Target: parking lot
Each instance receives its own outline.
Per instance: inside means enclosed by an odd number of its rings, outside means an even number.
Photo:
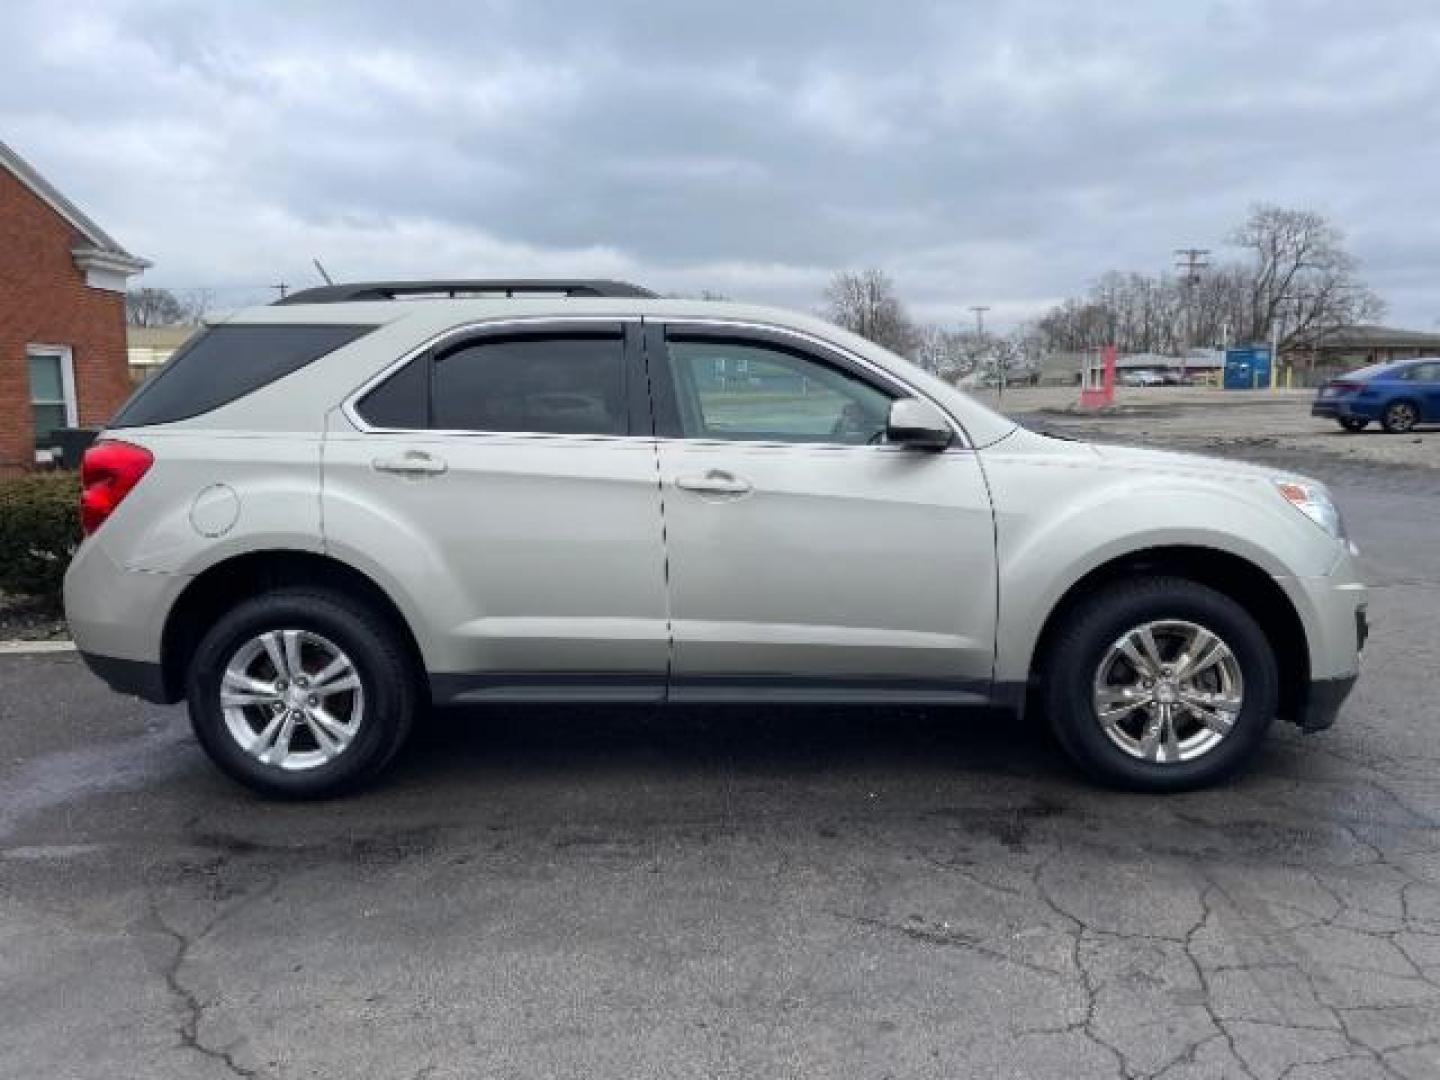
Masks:
[[[1440,709],[1440,470],[1355,453],[1318,451],[1257,421],[1249,432],[1190,431],[1183,409],[1157,422],[1135,412],[1101,420],[1037,411],[1036,422],[1296,465],[1331,483],[1365,557],[1374,629],[1360,684],[1331,733],[1308,737],[1277,728],[1253,772],[1218,790],[1164,799],[1096,791],[1074,776],[1037,723],[940,710],[509,708],[434,716],[382,787],[349,800],[304,806],[260,802],[218,777],[191,738],[183,713],[113,697],[70,655],[0,656],[0,1075],[66,1077],[986,1077],[1347,1078],[1440,1076]],[[1387,439],[1339,436],[1336,447]]]

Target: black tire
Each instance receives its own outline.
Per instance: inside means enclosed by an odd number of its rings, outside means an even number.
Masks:
[[[1278,704],[1279,677],[1273,650],[1257,621],[1238,602],[1215,590],[1185,578],[1151,577],[1107,586],[1081,601],[1068,615],[1045,655],[1044,700],[1050,724],[1063,748],[1086,773],[1108,785],[1146,792],[1172,792],[1210,785],[1240,768],[1252,755],[1273,720]],[[1228,734],[1214,747],[1193,760],[1162,763],[1135,758],[1111,741],[1098,718],[1093,698],[1096,671],[1112,645],[1134,627],[1161,620],[1182,620],[1196,624],[1225,640],[1238,664],[1245,688],[1241,708]]]
[[[1362,418],[1347,417],[1339,419],[1340,426],[1347,432],[1356,433],[1363,431],[1368,425],[1368,419]]]
[[[244,601],[219,618],[203,638],[192,659],[187,684],[189,711],[195,734],[214,763],[231,778],[264,795],[292,799],[325,798],[352,791],[373,779],[391,760],[407,738],[420,702],[416,675],[406,647],[394,627],[368,605],[333,590],[295,587],[274,590]],[[338,646],[355,666],[364,699],[364,713],[349,744],[334,759],[299,772],[260,762],[245,751],[230,733],[219,696],[226,665],[242,646],[267,631],[295,629],[319,635]]]
[[[1405,434],[1412,430],[1419,421],[1419,407],[1414,403],[1405,399],[1399,399],[1388,404],[1382,414],[1381,423],[1384,430],[1391,434]]]

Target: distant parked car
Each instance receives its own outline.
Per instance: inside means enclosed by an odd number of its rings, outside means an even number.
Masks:
[[[1389,433],[1406,433],[1422,423],[1440,423],[1440,358],[1423,358],[1369,366],[1329,381],[1322,386],[1312,408],[1312,415],[1334,419],[1347,431],[1358,432],[1375,420]]]
[[[1169,386],[1192,386],[1197,384],[1197,377],[1189,372],[1177,371],[1162,372],[1161,378],[1164,385]]]
[[[1165,385],[1164,377],[1154,372],[1143,371],[1131,371],[1123,374],[1121,380],[1123,385],[1131,387],[1147,387]]]

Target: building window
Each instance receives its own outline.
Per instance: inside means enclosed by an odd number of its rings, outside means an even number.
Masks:
[[[37,460],[49,460],[54,443],[53,434],[57,428],[76,426],[77,410],[71,349],[65,346],[34,345],[27,347],[31,407]]]

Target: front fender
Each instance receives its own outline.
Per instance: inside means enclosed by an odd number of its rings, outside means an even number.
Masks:
[[[1179,547],[1208,549],[1244,559],[1285,585],[1293,578],[1328,574],[1343,556],[1343,548],[1281,499],[1265,474],[1226,473],[1224,462],[1212,462],[1212,475],[1202,475],[1192,468],[1176,470],[1128,467],[1091,455],[1048,456],[1019,453],[986,460],[995,505],[1000,608],[996,652],[996,680],[1020,683],[1028,678],[1036,644],[1049,616],[1072,586],[1095,570],[1118,559],[1156,548]],[[1310,623],[1314,612],[1299,611],[1303,622]]]

